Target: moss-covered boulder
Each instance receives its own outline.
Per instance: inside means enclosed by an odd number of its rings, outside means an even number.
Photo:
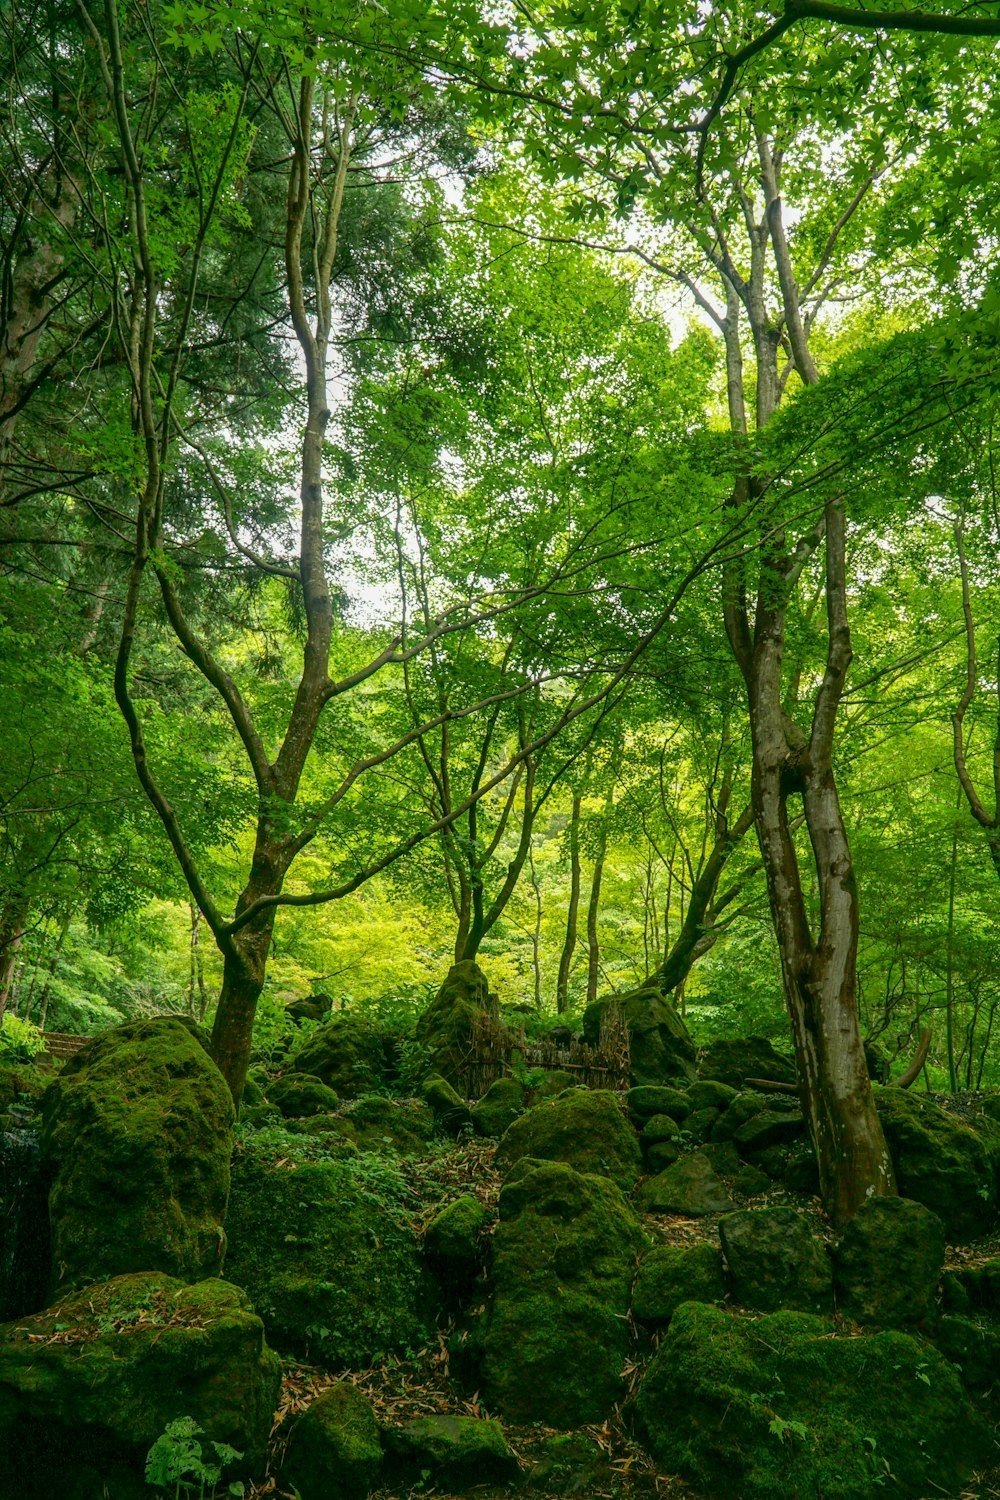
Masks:
[[[289,1002],[285,1007],[285,1013],[292,1021],[299,1022],[306,1020],[320,1022],[331,1014],[333,1003],[331,997],[323,993],[315,993]]]
[[[626,1096],[626,1103],[630,1118],[641,1128],[647,1120],[656,1115],[664,1114],[681,1123],[691,1114],[693,1106],[688,1091],[665,1085],[640,1085],[629,1090]]]
[[[377,1484],[382,1464],[383,1454],[379,1424],[371,1404],[356,1387],[344,1380],[324,1390],[296,1420],[292,1426],[281,1475],[283,1489],[294,1485],[301,1500],[328,1500],[332,1494],[345,1500],[362,1500]]]
[[[352,1014],[338,1013],[313,1033],[291,1057],[288,1064],[289,1070],[318,1078],[342,1098],[353,1099],[370,1092],[382,1085],[391,1070],[386,1040],[370,1023]]]
[[[765,1095],[753,1090],[744,1090],[735,1097],[713,1127],[712,1135],[714,1140],[730,1140],[741,1126],[769,1108],[769,1100]]]
[[[798,1081],[793,1058],[777,1050],[768,1038],[756,1036],[735,1039],[718,1039],[705,1048],[698,1061],[698,1073],[700,1078],[718,1080],[738,1089],[743,1089],[748,1078],[793,1085]]]
[[[738,1096],[738,1090],[730,1085],[716,1079],[700,1078],[688,1090],[693,1111],[712,1109],[720,1115],[725,1112]]]
[[[607,1175],[627,1192],[643,1170],[638,1142],[614,1095],[608,1091],[581,1089],[573,1090],[535,1106],[509,1126],[497,1150],[495,1159],[498,1170],[505,1171],[523,1157],[565,1162],[580,1172]]]
[[[732,1298],[746,1307],[767,1312],[788,1309],[809,1312],[830,1312],[833,1300],[833,1271],[828,1250],[806,1217],[790,1208],[776,1207],[740,1211],[719,1220],[720,1238],[728,1269]]]
[[[646,1445],[659,1463],[708,1492],[751,1500],[858,1500],[876,1494],[910,1498],[957,1493],[982,1453],[984,1434],[953,1368],[928,1344],[896,1331],[857,1337],[839,1335],[828,1322],[804,1313],[783,1312],[752,1319],[697,1302],[678,1307],[640,1390],[635,1407]]]
[[[416,1345],[427,1329],[429,1289],[418,1248],[402,1207],[402,1182],[392,1161],[364,1155],[333,1161],[301,1161],[281,1149],[250,1146],[235,1160],[228,1223],[227,1277],[247,1289],[275,1347],[291,1355],[309,1356],[335,1367],[363,1363],[375,1355]]]
[[[439,1074],[461,1092],[474,1037],[485,1016],[499,1026],[499,1004],[490,993],[487,978],[473,960],[467,960],[453,965],[433,1000],[417,1021],[415,1032],[417,1040],[424,1048],[428,1059],[428,1072]]]
[[[895,1326],[921,1321],[932,1312],[944,1261],[945,1237],[942,1221],[923,1205],[900,1197],[874,1197],[863,1204],[845,1229],[835,1254],[837,1301],[839,1310],[861,1323]]]
[[[954,1364],[964,1385],[971,1391],[979,1393],[995,1388],[1000,1379],[1000,1328],[986,1319],[967,1316],[944,1316],[939,1318],[934,1331],[935,1342],[940,1353]]]
[[[157,1271],[192,1282],[217,1273],[221,1265],[234,1114],[230,1091],[193,1030],[179,1019],[163,1018],[129,1024],[106,1032],[83,1046],[43,1095],[42,1149],[52,1180],[49,1201],[54,1294],[132,1271]]]
[[[775,1146],[788,1147],[802,1140],[806,1132],[805,1120],[801,1113],[769,1109],[755,1115],[737,1128],[731,1138],[742,1158],[753,1161]]]
[[[465,1494],[471,1486],[483,1484],[506,1484],[518,1478],[518,1461],[506,1441],[500,1423],[490,1419],[437,1414],[420,1417],[401,1426],[387,1427],[383,1434],[387,1470],[392,1479],[409,1489],[422,1483],[453,1494]]]
[[[0,1063],[0,1112],[20,1109],[31,1111],[43,1092],[48,1081],[33,1063]]]
[[[552,1162],[534,1168],[503,1188],[499,1199],[500,1222],[494,1240],[492,1279],[495,1290],[483,1339],[482,1386],[488,1400],[509,1421],[567,1427],[602,1421],[622,1394],[621,1368],[628,1348],[627,1314],[636,1258],[648,1245],[645,1234],[615,1185],[603,1177],[579,1174],[563,1163]]]
[[[339,1096],[317,1077],[305,1073],[293,1072],[268,1084],[267,1097],[285,1118],[301,1118],[335,1111],[339,1103]]]
[[[725,1300],[727,1290],[721,1253],[717,1246],[707,1241],[690,1246],[658,1246],[652,1250],[641,1260],[633,1289],[632,1316],[639,1321],[658,1327],[667,1327],[678,1306],[689,1301],[716,1303]]]
[[[996,1224],[997,1183],[1000,1166],[1000,1126],[983,1118],[975,1128],[928,1099],[905,1089],[873,1085],[875,1100],[894,1165],[900,1195],[929,1207],[943,1221],[948,1241],[962,1241],[984,1235]]]
[[[642,1210],[649,1213],[703,1217],[730,1211],[735,1205],[704,1151],[696,1151],[684,1156],[674,1164],[643,1182],[637,1191],[636,1200]]]
[[[584,1040],[593,1048],[599,1045],[606,1012],[611,1005],[619,1008],[629,1037],[630,1049],[630,1083],[634,1086],[685,1083],[694,1078],[697,1050],[681,1016],[656,988],[652,987],[602,998],[588,1006],[583,1017]]]
[[[280,1388],[280,1360],[265,1344],[262,1324],[241,1289],[215,1278],[191,1286],[157,1273],[122,1276],[68,1295],[46,1311],[0,1327],[0,1440],[8,1460],[4,1472],[5,1494],[33,1493],[54,1454],[65,1469],[70,1454],[76,1459],[84,1452],[141,1476],[146,1452],[171,1421],[191,1417],[212,1441],[228,1444],[244,1454],[244,1468],[251,1469],[262,1460]],[[42,1482],[40,1495],[62,1495],[63,1486],[47,1489]],[[12,1482],[11,1466],[24,1477],[24,1489]]]
[[[526,1090],[518,1080],[512,1077],[505,1077],[495,1081],[472,1109],[471,1116],[474,1128],[478,1135],[500,1139],[511,1123],[523,1113],[526,1107]]]
[[[432,1111],[435,1127],[444,1133],[456,1137],[473,1124],[472,1114],[466,1102],[453,1086],[438,1074],[432,1074],[425,1078],[420,1088],[420,1096]]]
[[[431,1108],[420,1100],[395,1100],[382,1095],[366,1095],[350,1103],[340,1116],[346,1135],[364,1151],[394,1151],[404,1155],[420,1154],[425,1148],[433,1130],[434,1118]]]
[[[428,1224],[423,1241],[424,1254],[431,1269],[446,1289],[462,1291],[473,1280],[483,1265],[485,1254],[485,1234],[492,1218],[485,1207],[473,1196],[466,1194],[444,1207]]]

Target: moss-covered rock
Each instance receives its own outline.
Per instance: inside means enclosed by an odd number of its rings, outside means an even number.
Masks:
[[[970,1391],[981,1392],[994,1388],[1000,1380],[1000,1329],[986,1319],[952,1315],[940,1317],[935,1328],[935,1342],[941,1354],[955,1365],[963,1383]]]
[[[508,1445],[499,1422],[490,1419],[444,1415],[427,1415],[396,1427],[385,1428],[383,1437],[389,1474],[400,1484],[408,1488],[422,1483],[459,1495],[478,1484],[506,1484],[516,1479],[519,1471],[517,1459]]]
[[[613,1094],[607,1091],[580,1088],[536,1105],[509,1126],[496,1152],[496,1165],[503,1172],[524,1156],[567,1163],[580,1172],[606,1175],[628,1191],[642,1171],[641,1154],[637,1140]]]
[[[686,1083],[694,1077],[697,1051],[681,1016],[656,988],[652,987],[602,998],[588,1006],[583,1017],[584,1040],[591,1046],[598,1046],[605,1013],[611,1005],[620,1008],[630,1043],[630,1081],[633,1086]]]
[[[983,1451],[984,1434],[953,1368],[929,1345],[897,1331],[852,1338],[838,1335],[829,1323],[804,1313],[781,1312],[753,1320],[697,1302],[678,1307],[637,1397],[637,1415],[649,1450],[668,1471],[682,1474],[702,1490],[749,1500],[860,1500],[876,1493],[910,1498],[958,1491]]]
[[[366,1095],[349,1104],[340,1116],[347,1135],[363,1151],[394,1151],[404,1155],[420,1154],[424,1150],[433,1130],[434,1116],[429,1106],[418,1100],[394,1100],[382,1095]]]
[[[769,1109],[755,1115],[737,1128],[731,1138],[743,1159],[754,1160],[771,1148],[776,1146],[787,1147],[800,1141],[805,1136],[806,1126],[802,1114]]]
[[[678,1122],[684,1121],[691,1113],[693,1106],[688,1092],[668,1086],[656,1086],[647,1085],[631,1088],[626,1096],[626,1103],[630,1117],[637,1126],[641,1127],[649,1118],[661,1114],[667,1115]]]
[[[701,1054],[698,1064],[699,1078],[719,1080],[737,1089],[743,1089],[748,1078],[759,1079],[793,1085],[798,1081],[793,1058],[777,1051],[769,1039],[757,1036],[743,1038],[714,1040]]]
[[[688,1089],[693,1111],[712,1109],[721,1114],[725,1112],[738,1096],[738,1090],[726,1083],[715,1079],[700,1078]]]
[[[124,1276],[72,1293],[44,1312],[0,1327],[0,1439],[12,1462],[24,1470],[30,1493],[31,1475],[42,1472],[53,1444],[62,1461],[87,1449],[141,1473],[146,1452],[169,1423],[183,1416],[194,1419],[210,1440],[228,1444],[244,1454],[246,1469],[262,1460],[280,1388],[280,1361],[265,1344],[263,1327],[242,1290],[217,1278],[190,1286],[158,1273]]]
[[[465,1129],[472,1126],[473,1118],[469,1107],[456,1089],[438,1074],[432,1074],[423,1080],[420,1090],[421,1098],[431,1109],[436,1127],[443,1133],[457,1137]]]
[[[461,1091],[471,1045],[484,1016],[499,1023],[499,1004],[490,993],[487,978],[473,960],[467,960],[454,965],[429,1006],[418,1019],[415,1030],[417,1041],[424,1047],[428,1060],[428,1072],[437,1073]]]
[[[158,1271],[192,1282],[218,1272],[221,1264],[234,1113],[230,1091],[193,1030],[176,1018],[158,1018],[117,1027],[86,1044],[67,1064],[43,1095],[42,1149],[53,1180],[49,1200],[54,1294],[131,1271]]]
[[[678,1139],[681,1133],[681,1126],[667,1114],[657,1114],[648,1119],[643,1127],[641,1135],[641,1143],[643,1147],[664,1141],[674,1141]]]
[[[35,1131],[8,1128],[0,1132],[0,1323],[32,1313],[44,1306],[50,1278],[50,1246],[48,1204],[48,1183],[44,1173],[39,1138]]]
[[[552,1433],[542,1437],[532,1454],[533,1461],[526,1481],[532,1489],[544,1492],[582,1496],[600,1492],[613,1477],[609,1470],[608,1459],[598,1443],[588,1433]]]
[[[0,1111],[7,1112],[11,1107],[28,1109],[32,1108],[43,1092],[49,1080],[43,1076],[36,1066],[28,1063],[9,1063],[0,1063]]]
[[[662,1172],[679,1160],[681,1153],[680,1147],[676,1142],[667,1140],[648,1144],[643,1143],[643,1151],[645,1162],[648,1172],[652,1175],[656,1175]]]
[[[863,1204],[845,1229],[837,1247],[835,1259],[838,1310],[860,1322],[894,1327],[921,1321],[931,1313],[944,1260],[945,1238],[943,1222],[923,1205],[900,1197],[874,1197]]]
[[[235,1159],[228,1222],[227,1277],[247,1289],[275,1347],[294,1356],[309,1355],[334,1367],[362,1363],[375,1355],[414,1346],[427,1331],[429,1288],[416,1242],[400,1208],[401,1184],[391,1163],[367,1155],[335,1161],[299,1162],[271,1149],[248,1147]]]
[[[660,1214],[674,1214],[701,1217],[727,1212],[734,1207],[732,1199],[703,1151],[695,1151],[683,1157],[674,1164],[642,1183],[636,1194],[637,1203],[646,1212]]]
[[[730,1288],[734,1299],[748,1308],[769,1312],[784,1308],[807,1312],[829,1312],[833,1299],[833,1271],[828,1250],[804,1215],[784,1206],[741,1211],[724,1217],[719,1224],[720,1239],[728,1268]]]
[[[649,1242],[615,1185],[603,1177],[579,1174],[563,1163],[551,1162],[535,1168],[503,1188],[500,1197],[500,1222],[494,1240],[492,1279],[495,1291],[483,1340],[482,1380],[487,1399],[510,1421],[570,1427],[603,1420],[622,1393],[621,1369],[628,1346],[626,1317],[636,1259]]]
[[[717,1174],[734,1177],[739,1173],[743,1164],[733,1143],[728,1141],[709,1141],[702,1149],[706,1157]]]
[[[981,1236],[992,1228],[996,1220],[997,1179],[1000,1168],[1000,1126],[983,1118],[975,1128],[913,1091],[873,1085],[875,1100],[896,1171],[897,1185],[901,1196],[923,1204],[942,1219],[949,1241],[961,1241]]]
[[[390,1073],[390,1062],[385,1038],[365,1020],[352,1014],[338,1013],[313,1033],[291,1057],[289,1063],[290,1070],[318,1078],[342,1098],[352,1099],[368,1093],[382,1084]]]
[[[322,993],[315,993],[289,1002],[285,1007],[285,1013],[292,1021],[299,1022],[305,1020],[321,1022],[331,1014],[333,1002],[329,995]]]
[[[667,1327],[676,1309],[684,1302],[693,1301],[712,1303],[723,1302],[727,1292],[721,1252],[717,1246],[707,1241],[690,1246],[660,1246],[651,1250],[640,1263],[633,1290],[632,1314],[639,1321],[660,1327]]]
[[[474,1129],[478,1135],[497,1139],[501,1138],[511,1123],[524,1112],[526,1105],[526,1092],[524,1086],[513,1077],[505,1077],[495,1081],[473,1108],[471,1114]]]
[[[380,1430],[373,1408],[359,1390],[348,1382],[340,1382],[323,1391],[296,1420],[292,1427],[281,1476],[283,1489],[294,1485],[302,1500],[328,1500],[333,1493],[344,1500],[362,1500],[377,1484],[383,1458]]]
[[[424,1254],[435,1275],[447,1288],[460,1290],[468,1284],[482,1267],[485,1253],[484,1236],[492,1218],[484,1206],[472,1195],[466,1195],[445,1206],[428,1224],[423,1241]]]
[[[267,1096],[285,1118],[301,1118],[335,1111],[340,1101],[338,1095],[317,1077],[306,1073],[292,1072],[268,1084]]]
[[[751,1090],[747,1090],[737,1095],[730,1103],[724,1114],[718,1119],[713,1127],[713,1140],[731,1140],[739,1128],[749,1120],[762,1113],[768,1108],[768,1099],[761,1093]]]
[[[771,1178],[756,1167],[748,1164],[741,1167],[733,1181],[733,1188],[737,1193],[746,1198],[754,1198],[768,1191],[772,1185]]]

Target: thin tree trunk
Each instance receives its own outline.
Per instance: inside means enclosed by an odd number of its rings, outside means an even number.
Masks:
[[[569,1000],[568,984],[572,961],[576,945],[581,883],[581,871],[579,838],[582,797],[578,795],[573,798],[569,832],[570,865],[571,873],[570,892],[565,935],[557,976],[557,1011],[561,1014],[568,1010]]]
[[[586,925],[588,952],[587,988],[586,997],[588,1006],[596,1000],[600,973],[600,950],[598,932],[598,917],[606,851],[607,835],[606,830],[602,829],[595,861],[587,910]]]

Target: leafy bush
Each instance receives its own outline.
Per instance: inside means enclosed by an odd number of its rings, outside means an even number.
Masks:
[[[40,1053],[45,1050],[45,1040],[38,1027],[32,1023],[10,1014],[5,1014],[0,1025],[0,1062],[27,1062]]]
[[[206,1484],[214,1491],[225,1465],[243,1456],[229,1445],[208,1440],[203,1431],[191,1417],[183,1417],[170,1423],[148,1451],[145,1468],[146,1481],[165,1490],[174,1485],[175,1500],[183,1493],[193,1495],[197,1492],[200,1500],[204,1500]],[[244,1489],[242,1482],[237,1481],[229,1485],[227,1494],[242,1497]]]

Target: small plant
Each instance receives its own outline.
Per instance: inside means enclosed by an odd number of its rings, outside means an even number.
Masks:
[[[776,1415],[771,1418],[769,1425],[769,1431],[784,1442],[789,1433],[793,1434],[801,1440],[805,1440],[808,1431],[804,1423],[793,1421],[787,1421]]]
[[[198,1500],[204,1500],[207,1485],[213,1494],[225,1465],[243,1456],[229,1445],[207,1439],[203,1431],[191,1417],[183,1417],[171,1422],[149,1450],[146,1460],[145,1474],[147,1482],[168,1491],[173,1486],[174,1500],[180,1500],[181,1495],[198,1496]],[[245,1492],[242,1481],[235,1481],[228,1486],[227,1494],[241,1497]]]
[[[45,1039],[38,1027],[29,1021],[7,1013],[0,1024],[0,1062],[29,1062],[37,1055],[45,1050]]]

